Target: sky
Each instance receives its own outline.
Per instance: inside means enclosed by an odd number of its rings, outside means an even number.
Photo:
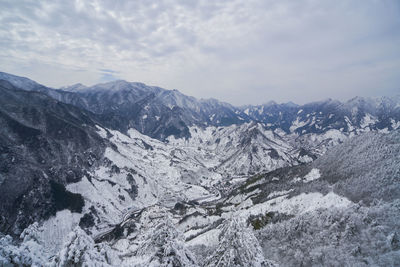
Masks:
[[[273,100],[280,102],[292,101],[299,104],[329,98],[344,100],[357,96],[389,96],[400,94],[400,0],[245,0],[156,0],[137,1],[63,0],[35,1],[23,0],[0,0],[0,71],[27,77],[45,85],[56,88],[77,83],[88,85],[120,79],[160,86],[167,89],[177,89],[185,94],[201,98],[215,98],[235,105],[260,104]]]

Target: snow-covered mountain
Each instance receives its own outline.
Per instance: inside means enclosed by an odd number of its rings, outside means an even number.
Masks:
[[[279,129],[287,133],[295,133],[299,135],[314,134],[323,134],[333,129],[349,134],[372,130],[390,131],[399,127],[400,115],[400,96],[395,97],[367,98],[357,97],[344,103],[329,99],[299,106],[291,102],[280,104],[271,101],[264,105],[237,107],[212,99],[205,100],[187,96],[176,90],[167,90],[154,86],[149,86],[142,83],[128,82],[121,80],[95,85],[89,87],[79,84],[57,90],[46,87],[26,78],[0,72],[0,78],[8,81],[18,87],[43,92],[58,100],[87,110],[96,114],[99,121],[107,127],[126,133],[130,128],[134,128],[146,135],[162,140],[171,136],[188,138],[190,135],[189,126],[222,126],[237,125],[253,121],[262,123],[268,129],[274,130]]]
[[[291,104],[277,104],[273,102],[265,105],[245,107],[243,112],[252,119],[265,123],[269,128],[280,128],[288,133],[292,132],[301,135],[311,133],[324,133],[332,129],[340,130],[342,132],[352,133],[356,134],[358,131],[379,130],[386,131],[398,128],[396,123],[399,119],[400,101],[400,96],[392,97],[369,98],[357,97],[343,103],[339,101],[330,99],[298,106]]]
[[[0,265],[101,266],[233,266],[361,265],[394,266],[400,257],[399,220],[400,142],[400,98],[354,98],[344,103],[328,100],[302,105],[269,103],[258,106],[235,107],[215,100],[200,100],[184,95],[178,91],[123,81],[110,82],[89,87],[79,84],[59,90],[40,85],[26,78],[0,72]]]
[[[300,156],[300,149],[295,147],[285,140],[286,136],[276,132],[266,129],[261,123],[252,122],[239,125],[233,125],[225,127],[208,127],[204,128],[194,126],[190,128],[191,137],[187,139],[176,139],[171,136],[168,140],[170,144],[194,151],[207,167],[228,177],[243,176],[263,171],[267,171],[282,167],[294,165],[311,159]]]
[[[88,112],[55,100],[44,93],[19,90],[6,81],[0,81],[0,149],[1,153],[0,168],[0,214],[0,231],[19,235],[23,229],[33,222],[47,218],[55,214],[59,210],[68,208],[74,211],[81,211],[84,203],[82,198],[65,190],[65,185],[80,180],[87,170],[95,166],[104,153],[107,141],[99,136],[96,130],[95,123]]]

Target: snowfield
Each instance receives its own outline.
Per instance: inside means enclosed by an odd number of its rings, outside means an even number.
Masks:
[[[77,182],[68,184],[66,190],[83,196],[85,204],[82,213],[72,213],[68,210],[59,211],[56,215],[38,225],[33,225],[23,234],[31,236],[17,245],[8,237],[1,238],[0,263],[13,262],[28,264],[63,266],[82,263],[94,266],[169,266],[213,266],[218,262],[225,262],[229,267],[232,260],[241,262],[243,266],[277,266],[275,255],[270,259],[264,258],[262,243],[258,243],[254,230],[264,226],[272,217],[296,219],[305,216],[310,216],[331,210],[343,212],[353,209],[357,204],[348,198],[333,191],[317,192],[312,187],[325,182],[324,171],[317,167],[307,168],[305,172],[293,173],[287,177],[277,174],[266,176],[270,172],[284,167],[297,166],[300,171],[303,167],[298,142],[317,155],[325,153],[330,148],[349,138],[346,134],[334,129],[320,135],[309,135],[306,143],[303,135],[300,139],[295,133],[283,134],[281,130],[266,130],[261,124],[249,123],[238,126],[218,127],[190,127],[191,139],[177,139],[170,137],[167,142],[158,141],[131,129],[126,134],[97,126],[99,135],[109,140],[112,146],[106,148],[102,164]],[[248,183],[248,179],[254,171],[259,173],[254,182]],[[277,189],[265,192],[272,184]],[[245,233],[237,236],[232,229]],[[241,248],[241,253],[231,247]],[[260,230],[259,235],[266,234]]]

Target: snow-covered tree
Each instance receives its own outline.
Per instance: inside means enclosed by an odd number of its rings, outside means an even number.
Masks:
[[[257,232],[259,240],[263,240],[264,256],[277,261],[284,266],[398,266],[400,261],[400,248],[398,236],[398,229],[400,229],[400,199],[392,203],[377,203],[371,206],[366,206],[359,204],[355,204],[345,209],[341,208],[322,209],[302,214],[291,219],[269,224]]]
[[[243,219],[239,218],[232,218],[223,225],[221,233],[219,237],[220,242],[218,247],[215,251],[206,261],[204,265],[207,266],[233,266],[247,266],[251,267],[266,266],[276,266],[273,262],[265,260],[260,246],[257,239],[254,235],[252,230],[248,227]]]
[[[175,226],[170,215],[166,210],[159,207],[153,207],[143,213],[141,223],[143,226],[142,232],[139,237],[139,242],[136,254],[138,261],[137,266],[198,266],[195,258],[189,250],[185,248],[184,239],[183,235]]]
[[[78,226],[68,235],[67,240],[61,250],[58,254],[53,260],[52,265],[60,267],[67,266],[110,266],[108,256],[109,250],[105,246],[100,247],[96,246],[93,239],[89,236]]]
[[[38,234],[40,230],[38,224],[39,223],[34,223],[24,230],[20,236],[21,239],[23,240],[19,246],[13,241],[12,237],[7,235],[0,239],[0,266],[43,266],[46,264],[47,260],[42,244],[38,241]]]

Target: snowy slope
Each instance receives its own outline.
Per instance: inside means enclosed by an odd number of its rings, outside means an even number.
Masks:
[[[192,139],[180,140],[169,139],[169,144],[143,135],[132,128],[127,134],[97,126],[98,133],[113,144],[105,149],[104,162],[78,182],[69,184],[67,190],[84,196],[85,204],[82,214],[64,210],[38,225],[33,225],[22,234],[27,237],[18,246],[7,237],[1,238],[0,262],[10,262],[10,255],[20,262],[44,265],[49,259],[57,266],[73,262],[78,263],[102,264],[106,266],[164,266],[173,262],[188,266],[213,266],[216,262],[224,262],[227,267],[231,261],[241,262],[240,267],[251,263],[255,266],[289,264],[291,248],[284,251],[275,243],[280,234],[286,231],[296,232],[297,227],[304,227],[300,223],[310,217],[319,223],[311,226],[324,232],[328,227],[332,233],[342,230],[331,229],[329,223],[319,221],[321,217],[334,210],[334,220],[350,220],[340,214],[352,214],[351,216],[366,216],[368,207],[355,202],[370,186],[354,187],[352,192],[348,192],[345,185],[359,180],[359,176],[347,168],[358,168],[354,162],[336,162],[348,179],[342,176],[332,181],[330,163],[338,154],[355,145],[360,149],[347,151],[349,158],[356,159],[361,158],[374,159],[371,153],[376,147],[382,161],[376,166],[370,165],[362,167],[370,174],[372,168],[391,167],[381,174],[389,176],[398,164],[398,134],[385,135],[377,133],[358,136],[336,147],[313,163],[274,169],[274,165],[267,165],[272,171],[245,179],[221,195],[215,190],[221,190],[221,181],[226,181],[223,156],[230,158],[231,150],[225,150],[229,141],[236,145],[235,149],[242,149],[243,136],[250,137],[249,144],[264,142],[266,147],[278,150],[279,160],[283,161],[285,155],[295,148],[285,144],[285,139],[257,124],[250,124],[237,127],[192,128]],[[376,177],[379,173],[367,181],[380,181],[383,190],[393,190],[399,186],[389,182],[387,177]],[[392,243],[397,242],[396,236],[390,230],[390,220],[382,220],[383,232]],[[394,208],[379,203],[378,212],[385,214]],[[362,257],[355,255],[348,259],[355,262],[362,261]],[[373,245],[384,237],[374,236]],[[362,222],[359,227],[371,227],[368,222]],[[392,257],[383,251],[378,257]],[[372,146],[359,145],[368,140]],[[293,240],[282,237],[290,244]],[[363,238],[356,233],[352,233],[358,238]],[[232,172],[233,177],[240,175]],[[95,222],[91,225],[90,218]]]
[[[207,167],[212,168],[216,171],[230,177],[246,175],[262,171],[268,171],[282,167],[299,163],[296,157],[298,150],[289,144],[278,134],[270,130],[266,130],[261,123],[245,123],[240,125],[235,125],[224,127],[209,127],[203,128],[194,126],[190,128],[191,137],[186,140],[169,137],[169,144],[182,147],[187,150],[197,151],[197,156]]]

